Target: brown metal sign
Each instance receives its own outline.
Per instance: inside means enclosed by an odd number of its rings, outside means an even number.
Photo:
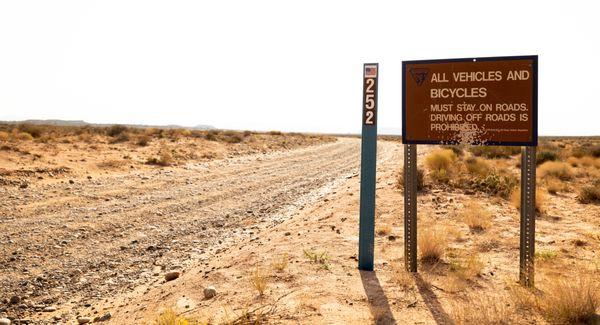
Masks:
[[[520,56],[518,57],[474,58],[441,60],[403,61],[402,69],[403,87],[403,125],[402,136],[404,144],[454,144],[495,145],[514,145],[533,146],[537,145],[537,56]]]

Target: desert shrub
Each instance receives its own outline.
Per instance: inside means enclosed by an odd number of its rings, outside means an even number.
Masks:
[[[455,154],[455,155],[459,157],[464,155],[463,146],[461,145],[444,145],[440,148],[452,150]]]
[[[123,133],[128,129],[126,126],[122,125],[112,125],[112,126],[108,128],[106,132],[108,136],[115,137],[116,137]]]
[[[435,263],[441,260],[444,254],[447,244],[445,235],[442,230],[438,229],[428,228],[420,232],[418,236],[418,248],[420,256],[421,261],[425,263]]]
[[[543,213],[546,196],[543,191],[542,192],[539,188],[536,190],[535,203],[535,207],[536,213],[537,215],[541,215]],[[512,193],[511,197],[511,201],[513,205],[514,205],[516,209],[520,209],[521,205],[521,192],[520,188],[518,188]]]
[[[542,150],[537,153],[536,158],[536,164],[539,165],[544,163],[548,161],[554,161],[558,160],[559,156],[557,152],[544,150]]]
[[[121,133],[116,136],[112,138],[112,139],[108,142],[112,144],[126,142],[130,140],[130,138],[128,134],[126,133]]]
[[[431,172],[429,174],[432,180],[439,183],[448,183],[451,178],[451,171],[452,165],[456,159],[456,154],[452,150],[448,149],[439,149],[431,152],[425,159],[425,164]]]
[[[488,174],[489,174],[492,169],[489,163],[483,159],[482,159],[478,157],[468,157],[464,162],[468,172],[472,175],[478,176],[480,177],[484,177]]]
[[[543,315],[552,322],[563,324],[592,323],[596,316],[596,311],[600,306],[600,286],[597,278],[581,276],[579,278],[551,279],[542,285],[543,294],[538,300],[539,307]]]
[[[137,142],[135,143],[139,146],[146,146],[150,143],[151,139],[150,135],[144,134],[140,136],[139,135]]]
[[[424,173],[423,169],[419,168],[417,168],[417,191],[422,191],[424,188]],[[402,169],[398,176],[396,186],[399,190],[404,188],[404,174]]]
[[[269,131],[268,134],[271,135],[282,135],[282,132],[280,131]]]
[[[168,166],[173,164],[174,160],[172,155],[168,149],[164,148],[159,152],[159,155],[157,159],[157,157],[153,157],[149,158],[146,162],[146,164],[162,166]]]
[[[243,136],[246,137],[250,136],[254,133],[252,131],[246,130],[243,132]]]
[[[21,124],[17,127],[19,131],[30,134],[33,138],[38,138],[42,135],[43,131],[43,127],[38,125],[28,124]]]
[[[521,151],[520,147],[510,146],[471,146],[468,150],[476,156],[481,156],[492,159],[497,158],[508,158],[512,156],[520,153]]]
[[[9,133],[5,131],[0,131],[0,141],[8,141],[10,137]]]
[[[425,163],[428,168],[433,171],[440,170],[449,170],[452,164],[456,159],[456,154],[452,150],[448,149],[438,149],[440,150],[435,150],[430,153],[425,159]]]
[[[581,145],[572,149],[572,156],[579,158],[586,156],[596,157],[596,158],[600,157],[600,144],[594,145],[588,143],[588,144]]]
[[[509,198],[515,187],[518,183],[518,179],[514,175],[510,174],[501,174],[495,171],[492,171],[484,177],[476,178],[470,181],[470,187],[476,190],[486,193],[490,195],[496,195],[506,199]]]
[[[26,141],[29,140],[33,140],[33,136],[30,134],[26,132],[18,132],[14,137],[16,138],[14,139]]]
[[[570,157],[567,159],[567,163],[571,166],[574,167],[578,167],[579,165],[579,159],[575,157]]]
[[[593,160],[595,159],[589,156],[585,156],[579,159],[579,163],[583,166],[588,167],[593,166],[595,161]]]
[[[584,186],[581,189],[578,198],[579,202],[586,204],[591,203],[600,203],[600,180],[596,180],[593,184]]]
[[[554,177],[563,180],[571,180],[574,176],[570,166],[566,163],[562,162],[549,161],[544,163],[538,167],[538,173],[541,178],[550,177]]]
[[[466,203],[463,209],[460,214],[461,218],[467,225],[472,231],[483,231],[491,227],[491,221],[492,217],[490,212],[481,207],[481,205],[474,201]]]
[[[206,133],[205,137],[207,140],[212,141],[216,141],[218,140],[218,136],[220,132],[217,130],[210,130]]]
[[[548,177],[546,180],[546,187],[547,191],[551,194],[555,194],[559,192],[563,192],[567,190],[568,190],[568,186],[564,182],[559,179],[555,177]]]
[[[226,142],[227,143],[239,143],[243,141],[243,137],[237,132],[231,131],[227,131],[222,134],[222,141]]]

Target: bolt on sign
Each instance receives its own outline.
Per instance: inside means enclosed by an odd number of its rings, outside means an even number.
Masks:
[[[537,146],[537,56],[519,56],[517,57],[504,57],[432,60],[404,61],[402,65],[403,95],[403,126],[402,135],[404,144],[455,144]]]

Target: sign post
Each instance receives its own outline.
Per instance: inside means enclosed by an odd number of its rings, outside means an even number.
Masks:
[[[533,286],[534,273],[535,215],[535,155],[538,138],[537,131],[537,56],[514,56],[509,57],[474,58],[435,60],[403,61],[402,66],[402,112],[403,116],[402,139],[405,146],[404,182],[405,222],[405,265],[407,270],[416,272],[416,204],[416,144],[444,144],[522,146],[521,196],[520,263],[520,283],[525,286]]]
[[[520,265],[519,280],[521,285],[529,287],[534,287],[534,281],[535,225],[535,202],[536,180],[536,147],[523,147],[521,157],[521,197],[520,220]]]
[[[404,247],[405,269],[409,272],[417,272],[417,199],[417,148],[417,144],[405,144],[404,147],[404,233],[405,243]]]
[[[374,263],[375,207],[376,169],[377,139],[377,97],[378,75],[378,63],[373,63],[369,64],[364,64],[363,73],[363,103],[362,126],[361,159],[360,205],[359,248],[358,260],[360,270],[372,271]]]

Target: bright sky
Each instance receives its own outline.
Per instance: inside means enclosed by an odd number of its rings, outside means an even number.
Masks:
[[[593,1],[412,1],[406,2],[290,1],[42,1],[4,1],[0,2],[0,120],[43,119],[75,119],[103,123],[175,124],[188,126],[208,124],[221,128],[240,129],[331,132],[360,132],[361,121],[362,63],[380,62],[379,99],[379,130],[399,129],[401,125],[401,60],[539,54],[539,127],[541,135],[600,135],[600,33],[599,5]]]

